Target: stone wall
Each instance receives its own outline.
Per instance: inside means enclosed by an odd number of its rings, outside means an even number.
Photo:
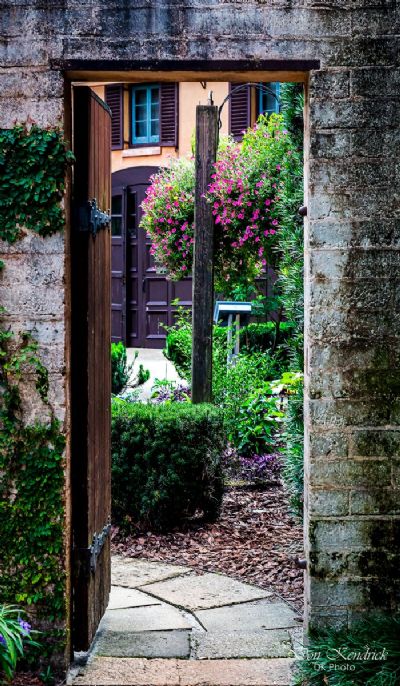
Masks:
[[[400,329],[398,284],[400,240],[398,199],[400,136],[400,71],[396,65],[399,45],[400,15],[393,0],[55,0],[6,0],[1,4],[0,83],[0,127],[30,117],[46,127],[64,119],[63,65],[81,60],[99,60],[117,68],[120,60],[137,60],[152,66],[172,60],[183,68],[187,60],[225,60],[234,67],[238,59],[258,67],[260,60],[320,60],[320,69],[311,72],[308,98],[306,262],[306,489],[307,609],[312,623],[344,624],[368,608],[393,608],[399,605],[399,551],[400,397],[398,344]],[[8,255],[0,294],[13,326],[37,327],[43,353],[51,362],[51,390],[58,415],[68,422],[68,386],[63,371],[67,363],[65,289],[68,282],[64,242],[55,237],[44,241],[25,239]],[[40,252],[45,253],[39,268],[35,267]]]

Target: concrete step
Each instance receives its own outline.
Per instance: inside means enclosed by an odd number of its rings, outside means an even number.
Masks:
[[[289,686],[291,682],[291,677],[294,660],[290,658],[222,660],[191,660],[94,657],[85,668],[83,674],[76,677],[73,682],[73,686]]]

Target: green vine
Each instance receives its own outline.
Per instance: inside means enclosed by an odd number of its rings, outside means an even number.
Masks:
[[[16,334],[6,326],[7,314],[0,306],[0,445],[0,598],[2,602],[16,603],[31,607],[37,620],[46,628],[46,645],[41,646],[40,657],[63,651],[65,643],[65,630],[63,624],[66,610],[64,544],[64,456],[65,438],[48,400],[49,385],[48,372],[38,356],[38,344],[29,333]],[[59,129],[47,129],[19,124],[13,128],[0,130],[0,239],[12,244],[31,230],[44,237],[64,229],[64,214],[60,201],[64,193],[66,171],[73,158]],[[28,424],[24,417],[24,400],[28,387],[30,404],[42,403],[47,419]],[[7,264],[0,261],[0,272]]]
[[[57,129],[43,129],[34,124],[29,128],[24,124],[17,124],[11,129],[0,129],[0,238],[11,243],[21,237],[23,229],[30,229],[44,237],[64,229],[64,214],[60,203],[65,187],[65,171],[74,158],[73,153],[69,151],[61,131]]]
[[[63,618],[65,610],[65,584],[63,568],[63,495],[64,481],[63,456],[65,441],[58,422],[51,413],[48,423],[24,424],[20,385],[31,378],[42,401],[47,404],[48,378],[47,372],[37,356],[37,345],[28,334],[22,334],[18,341],[10,331],[0,330],[0,422],[2,430],[0,436],[0,547],[2,554],[0,581],[0,597],[5,601],[29,605],[36,604],[36,614],[52,621]]]

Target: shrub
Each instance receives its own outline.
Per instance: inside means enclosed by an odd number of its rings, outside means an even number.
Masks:
[[[296,686],[359,686],[397,686],[400,682],[400,618],[379,616],[367,619],[359,622],[350,629],[311,631],[306,654],[298,663],[294,679]]]
[[[191,388],[187,385],[178,383],[174,381],[156,379],[152,391],[151,399],[156,403],[187,402],[191,401]]]
[[[212,520],[217,516],[221,503],[223,487],[221,457],[225,442],[221,410],[210,405],[194,405],[187,403],[153,404],[129,403],[118,400],[113,402],[112,423],[112,471],[113,515],[116,522],[123,526],[134,525],[166,529],[179,525],[198,511],[202,511],[206,520]]]
[[[303,409],[303,374],[299,372],[285,372],[280,380],[273,384],[274,393],[284,394],[286,398],[285,414],[283,420],[283,430],[281,435],[282,443],[280,447],[284,465],[282,475],[289,493],[291,506],[295,514],[300,518],[303,513],[304,491],[304,461],[303,438],[304,432]]]
[[[150,371],[146,369],[140,364],[136,377],[131,376],[139,353],[136,350],[132,363],[128,363],[126,348],[122,342],[112,343],[111,346],[112,393],[116,395],[121,393],[125,389],[129,382],[131,386],[136,386],[141,385],[149,379],[150,375]]]
[[[39,646],[33,639],[31,627],[29,623],[24,619],[25,613],[17,607],[12,605],[0,605],[0,676],[5,676],[7,680],[11,680],[15,672],[18,660],[24,656],[24,647],[28,645],[35,646]]]

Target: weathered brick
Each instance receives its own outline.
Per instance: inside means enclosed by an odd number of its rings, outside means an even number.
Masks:
[[[358,96],[383,99],[397,96],[400,88],[400,70],[392,67],[388,68],[377,68],[356,69],[351,72],[351,91],[353,96]]]
[[[309,494],[309,512],[311,516],[331,517],[332,516],[344,516],[348,515],[350,511],[349,506],[349,499],[350,497],[348,492],[331,489],[329,490],[320,490],[312,489]]]
[[[370,484],[378,483],[383,487],[390,487],[392,471],[390,461],[386,460],[362,460],[356,461],[348,459],[346,460],[322,460],[314,461],[310,466],[310,482],[313,487],[322,487],[329,488],[330,486],[334,489],[336,484],[343,489],[366,487]]]
[[[390,219],[383,217],[379,219],[366,221],[362,220],[352,221],[339,221],[338,219],[322,220],[314,220],[309,222],[308,231],[308,238],[310,247],[317,248],[335,248],[339,249],[357,247],[365,248],[378,247],[389,247],[400,249],[400,219]]]
[[[311,433],[309,437],[309,451],[310,459],[325,457],[334,458],[342,458],[347,457],[348,451],[349,435],[342,432],[330,432]]]
[[[379,486],[379,488],[366,490],[352,491],[350,497],[350,513],[353,515],[376,515],[387,514],[400,515],[400,483],[398,489],[386,488]]]
[[[327,159],[334,158],[348,158],[351,150],[351,132],[347,131],[314,131],[311,133],[310,146],[310,153],[313,158],[323,158]]]
[[[315,98],[331,99],[348,98],[350,94],[350,71],[346,70],[347,71],[319,71],[313,72],[310,83],[310,97]]]
[[[400,458],[400,429],[395,431],[391,430],[362,430],[351,433],[351,455],[363,457],[389,457],[396,456]]]

